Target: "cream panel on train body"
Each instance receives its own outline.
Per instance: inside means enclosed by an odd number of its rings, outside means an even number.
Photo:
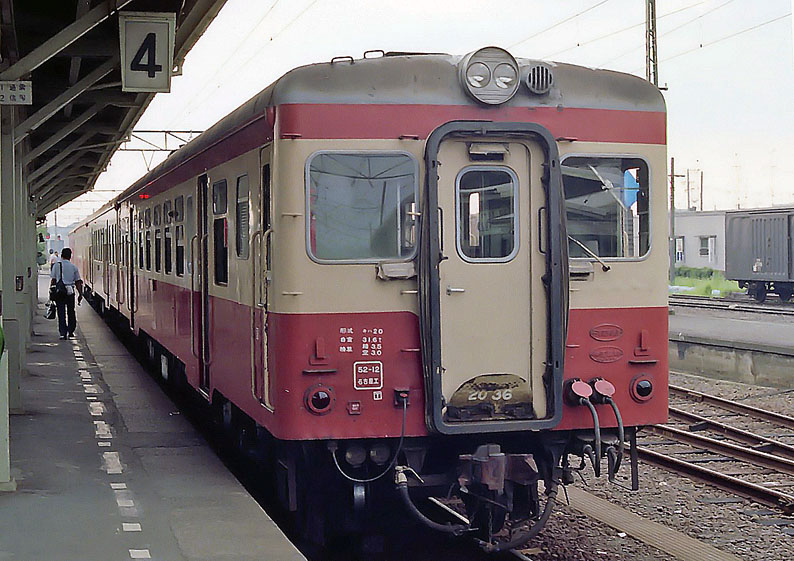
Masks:
[[[604,258],[605,262],[612,268],[608,271],[603,271],[599,263],[592,259],[572,259],[574,268],[577,262],[590,261],[593,265],[593,273],[588,280],[570,280],[570,309],[603,308],[619,308],[667,306],[667,276],[658,271],[666,271],[669,262],[668,249],[668,222],[666,147],[662,145],[607,143],[564,142],[559,144],[561,162],[569,155],[613,155],[639,157],[645,160],[649,166],[650,190],[650,252],[644,257],[633,259]]]
[[[424,141],[374,140],[282,140],[274,143],[272,196],[273,200],[272,266],[273,272],[269,310],[278,313],[346,313],[384,311],[409,311],[418,314],[418,296],[414,293],[405,294],[400,291],[417,291],[417,280],[378,280],[376,264],[320,264],[309,258],[306,248],[306,196],[305,171],[308,158],[318,150],[347,151],[362,151],[371,150],[408,152],[418,161],[418,196],[421,201],[424,178]]]

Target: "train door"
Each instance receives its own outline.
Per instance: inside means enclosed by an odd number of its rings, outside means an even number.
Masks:
[[[105,295],[105,300],[106,306],[110,304],[111,287],[110,282],[111,275],[110,268],[110,223],[106,221],[105,226],[102,230],[102,261],[103,283],[103,291]]]
[[[209,317],[210,313],[209,290],[209,219],[210,213],[209,180],[205,173],[197,179],[196,230],[196,252],[194,256],[194,265],[192,269],[193,295],[193,345],[194,353],[198,359],[200,372],[199,387],[204,393],[208,395],[210,384],[210,370]]]
[[[432,412],[435,426],[444,433],[528,429],[533,420],[545,418],[553,409],[547,401],[552,381],[561,384],[562,368],[551,368],[549,349],[553,343],[555,354],[563,351],[564,339],[549,340],[550,305],[544,281],[547,276],[548,234],[541,219],[547,207],[546,154],[539,143],[509,135],[489,137],[448,136],[436,146],[437,184],[428,186],[428,204],[438,204],[426,226],[435,231],[437,247],[425,252],[424,260],[434,253],[437,260],[437,275],[431,283],[432,299],[431,340],[424,343],[432,348]],[[553,325],[561,328],[562,315],[558,312]]]
[[[272,231],[271,208],[271,147],[265,147],[260,153],[261,188],[257,197],[251,198],[255,201],[254,212],[255,230],[251,238],[253,304],[251,313],[252,389],[254,395],[265,407],[270,407],[267,355],[267,334],[269,291],[271,276],[271,235]]]
[[[138,260],[135,249],[139,245],[138,242],[140,229],[138,224],[137,217],[134,213],[134,209],[131,205],[129,208],[129,221],[127,247],[127,252],[128,280],[127,284],[128,288],[127,306],[130,316],[130,328],[135,329],[136,293],[137,289],[136,274],[138,267]]]

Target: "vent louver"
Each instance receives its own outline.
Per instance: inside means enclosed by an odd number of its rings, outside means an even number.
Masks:
[[[545,94],[549,92],[553,83],[553,74],[551,68],[544,64],[535,64],[529,68],[526,79],[526,83],[529,90],[533,93],[539,95]]]

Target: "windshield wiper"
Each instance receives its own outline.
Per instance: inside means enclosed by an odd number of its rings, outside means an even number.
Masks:
[[[604,262],[599,256],[580,241],[568,234],[568,239],[572,241],[578,245],[583,251],[600,263],[604,272],[610,271],[611,267]]]

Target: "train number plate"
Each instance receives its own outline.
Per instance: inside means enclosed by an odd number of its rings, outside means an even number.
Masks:
[[[354,389],[359,390],[379,390],[383,388],[383,364],[379,361],[358,361],[353,364],[353,375]]]

